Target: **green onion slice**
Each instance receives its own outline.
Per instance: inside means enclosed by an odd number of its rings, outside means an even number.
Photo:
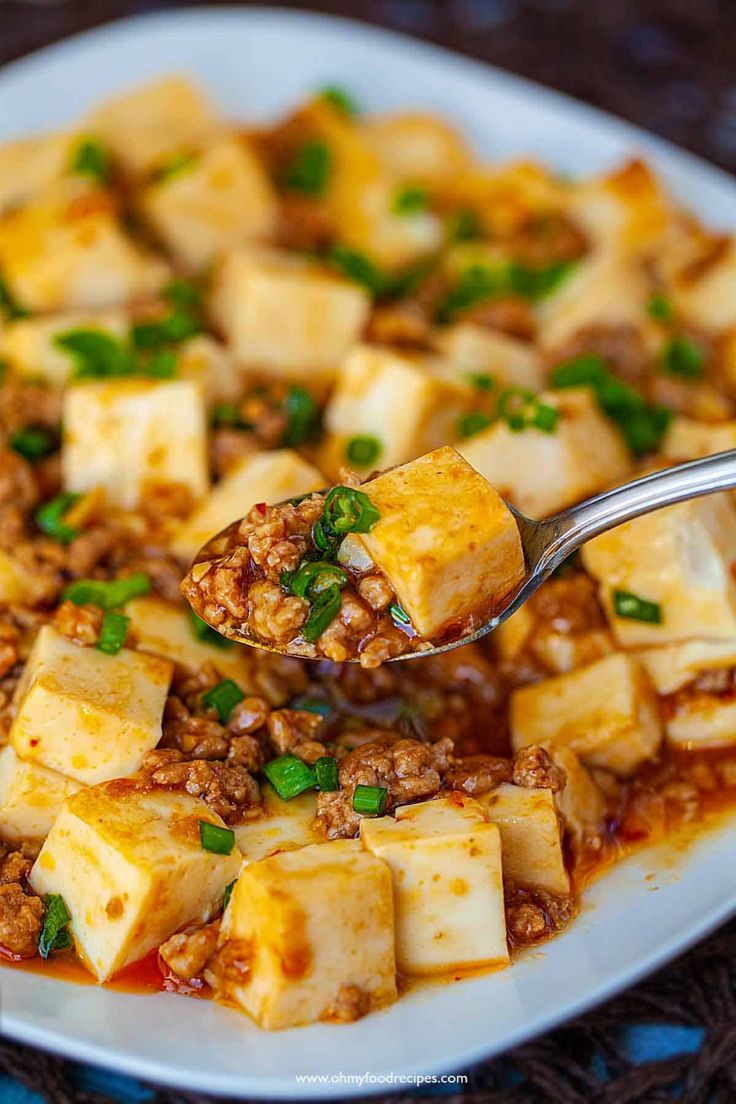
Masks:
[[[202,702],[206,707],[213,708],[217,711],[220,721],[223,725],[227,724],[231,714],[236,705],[244,699],[245,695],[232,679],[225,679],[202,695]]]
[[[189,609],[188,616],[191,631],[196,640],[222,649],[227,650],[233,647],[233,641],[229,640],[213,629],[191,609]]]
[[[462,209],[451,217],[448,226],[448,235],[451,242],[458,242],[476,240],[483,237],[483,229],[478,215],[471,209]]]
[[[268,780],[280,798],[286,802],[302,793],[315,788],[317,782],[315,772],[305,763],[294,755],[285,754],[265,764],[264,772]]]
[[[465,439],[475,435],[492,424],[493,420],[489,415],[482,411],[473,411],[461,416],[458,422],[457,430],[460,437]]]
[[[494,377],[487,373],[468,373],[467,378],[469,383],[479,391],[490,392],[496,387],[496,381]]]
[[[62,895],[56,894],[45,894],[44,899],[46,910],[43,927],[39,939],[38,950],[41,957],[46,960],[54,951],[69,948],[71,944],[71,937],[67,927],[72,919]]]
[[[58,436],[50,429],[44,426],[27,426],[13,434],[10,441],[12,449],[19,455],[31,462],[39,460],[46,456],[57,448]]]
[[[319,593],[314,599],[310,613],[305,623],[302,631],[304,638],[307,642],[314,643],[331,623],[338,614],[341,607],[341,597],[340,588],[336,585],[331,585]]]
[[[542,403],[532,391],[522,388],[508,388],[499,397],[498,410],[499,416],[513,432],[520,432],[528,428],[535,428],[543,432],[553,433],[559,419],[559,411],[548,404]]]
[[[392,207],[393,213],[402,216],[408,216],[427,210],[429,199],[426,189],[420,186],[412,185],[406,185],[399,190],[394,197]]]
[[[355,436],[348,440],[345,449],[346,459],[357,466],[364,467],[374,464],[380,456],[383,448],[381,441],[375,436],[364,435],[362,436]]]
[[[284,176],[284,187],[314,197],[321,195],[328,185],[332,164],[332,156],[328,147],[322,141],[314,140],[305,143],[296,153]]]
[[[336,486],[329,493],[325,501],[324,518],[329,530],[339,534],[351,532],[366,533],[370,531],[380,518],[380,514],[365,493],[354,488],[343,486]]]
[[[75,149],[71,164],[71,171],[75,174],[88,177],[102,184],[109,182],[111,174],[110,157],[104,145],[98,140],[91,138],[87,138],[82,140]]]
[[[11,291],[6,281],[0,276],[0,316],[4,317],[8,320],[12,320],[27,317],[30,312],[20,304]]]
[[[392,282],[367,255],[347,246],[337,244],[332,246],[328,254],[328,260],[349,279],[363,287],[372,295],[376,297],[383,295],[392,289]]]
[[[343,114],[349,116],[354,116],[359,114],[359,108],[355,99],[346,89],[341,86],[333,85],[328,85],[319,90],[318,98],[330,104],[337,110]]]
[[[42,505],[35,514],[35,519],[38,526],[43,532],[64,544],[69,543],[79,534],[80,530],[67,524],[64,520],[64,516],[80,497],[78,493],[64,492]]]
[[[235,843],[235,835],[232,829],[219,826],[200,819],[199,826],[201,845],[204,850],[217,854],[227,855],[231,854]]]
[[[313,527],[312,532],[312,540],[318,550],[326,555],[333,556],[336,554],[340,540],[337,534],[330,532],[325,523],[325,519],[320,517]]]
[[[112,610],[135,598],[148,594],[151,588],[150,576],[142,572],[136,572],[129,576],[109,581],[86,579],[80,579],[69,585],[62,594],[63,599],[72,601],[76,605],[90,604],[98,606],[105,610]]]
[[[289,581],[289,588],[292,593],[309,600],[314,598],[329,587],[336,586],[341,589],[346,586],[349,580],[346,571],[338,565],[321,560],[303,562],[297,571],[293,573]]]
[[[228,905],[230,901],[232,894],[234,888],[236,883],[236,879],[232,880],[225,888],[223,899],[223,903],[222,907],[224,912]]]
[[[76,366],[73,375],[73,379],[103,379],[129,376],[135,373],[135,363],[130,351],[114,336],[101,330],[81,327],[56,334],[53,340],[54,345],[74,357]]]
[[[655,293],[650,298],[647,307],[647,311],[650,317],[661,322],[668,322],[672,320],[674,313],[673,307],[671,302],[667,297],[660,293]]]
[[[613,602],[616,615],[620,618],[654,624],[662,624],[662,612],[660,604],[640,597],[629,592],[614,589],[613,596]]]
[[[288,447],[297,447],[314,438],[318,434],[320,418],[320,408],[316,401],[309,391],[301,387],[293,386],[289,390],[283,403],[283,409],[288,419],[287,429],[284,434],[282,443]]]
[[[357,784],[353,796],[353,810],[364,815],[381,815],[385,810],[388,800],[388,790],[382,787]]]
[[[331,756],[322,756],[317,759],[314,766],[314,771],[318,788],[323,792],[333,792],[339,789],[337,760]]]
[[[117,655],[124,644],[130,623],[130,618],[117,612],[105,611],[99,637],[96,646],[99,651],[109,655]]]
[[[662,354],[662,367],[667,374],[684,379],[691,380],[699,378],[703,373],[705,358],[703,351],[695,342],[681,335],[676,335],[671,338],[664,348]]]
[[[411,626],[411,620],[409,616],[399,603],[392,603],[389,607],[389,613],[393,621],[400,626]]]
[[[304,699],[298,698],[292,703],[291,708],[311,712],[326,717],[330,715],[333,711],[331,705],[326,700],[308,698]]]

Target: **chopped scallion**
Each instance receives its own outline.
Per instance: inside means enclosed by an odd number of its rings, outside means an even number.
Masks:
[[[356,100],[346,89],[341,86],[335,85],[329,85],[322,88],[319,93],[319,99],[323,100],[329,103],[341,113],[348,116],[354,116],[360,113]]]
[[[199,820],[199,828],[201,845],[204,850],[217,854],[228,855],[232,853],[235,842],[235,834],[232,829],[219,826],[207,821]]]
[[[27,426],[12,435],[10,443],[13,450],[19,455],[32,462],[42,459],[57,448],[58,437],[52,430],[44,426]]]
[[[189,618],[190,628],[194,637],[199,641],[225,650],[233,648],[233,642],[222,635],[212,628],[190,608],[189,611]]]
[[[63,599],[72,601],[76,605],[90,604],[98,606],[104,610],[114,610],[132,599],[148,594],[151,588],[151,579],[146,573],[136,572],[129,576],[109,581],[86,579],[77,580],[68,586],[63,593]]]
[[[498,411],[499,416],[513,432],[520,432],[529,428],[534,428],[547,433],[553,433],[559,419],[559,412],[556,408],[542,402],[538,398],[532,391],[522,388],[508,388],[499,396]]]
[[[471,209],[459,210],[450,220],[448,227],[448,235],[451,242],[462,242],[476,240],[483,236],[483,230],[478,215]]]
[[[614,609],[617,616],[625,619],[654,624],[662,624],[662,612],[660,604],[640,597],[629,592],[614,589],[613,596]]]
[[[222,907],[224,912],[227,908],[231,898],[233,890],[236,884],[236,880],[232,880],[225,888],[223,899],[223,903]]]
[[[475,435],[492,424],[493,419],[489,415],[482,411],[472,411],[463,415],[458,419],[457,431],[459,436],[464,439]]]
[[[347,572],[338,565],[321,560],[302,562],[297,571],[289,574],[288,587],[292,593],[308,600],[314,599],[317,595],[332,586],[336,586],[342,590],[349,582]]]
[[[392,207],[393,213],[402,216],[409,216],[419,212],[425,211],[428,205],[428,195],[425,188],[414,185],[406,185],[399,190],[394,197]]]
[[[341,534],[351,532],[366,533],[370,531],[380,518],[380,514],[365,493],[357,489],[339,485],[332,489],[325,500],[324,519],[329,531]]]
[[[325,792],[331,792],[336,791],[339,787],[337,762],[335,758],[330,756],[321,756],[315,762],[314,769],[317,785],[320,791]]]
[[[82,140],[75,149],[71,164],[71,171],[75,174],[88,177],[101,184],[105,184],[109,181],[111,174],[110,157],[105,147],[100,141],[93,138],[87,138]]]
[[[263,769],[268,780],[280,798],[284,801],[288,801],[302,793],[315,788],[317,783],[315,772],[305,763],[294,755],[285,754],[265,764]]]
[[[667,374],[684,379],[691,380],[697,379],[702,375],[705,361],[705,357],[701,348],[693,341],[683,335],[676,335],[671,338],[664,347],[662,354],[662,367]]]
[[[78,328],[56,334],[53,340],[55,346],[73,356],[76,364],[74,375],[74,379],[97,379],[122,377],[132,375],[135,370],[134,360],[129,350],[115,337],[103,331],[90,328]]]
[[[366,467],[375,463],[379,458],[383,450],[382,442],[376,436],[360,435],[349,439],[345,448],[345,454],[348,461],[360,467]]]
[[[389,280],[370,258],[363,253],[350,247],[338,244],[332,246],[328,254],[328,259],[344,276],[363,287],[371,294],[377,297],[385,294],[391,285]]]
[[[495,389],[496,385],[496,381],[494,377],[487,373],[468,373],[467,378],[469,383],[475,388],[480,391],[489,392]]]
[[[647,310],[650,317],[658,321],[665,322],[671,321],[674,313],[672,303],[667,297],[660,293],[655,293],[650,298],[647,306]]]
[[[322,141],[315,140],[307,142],[297,150],[284,176],[284,187],[314,197],[321,195],[327,187],[331,170],[332,156],[328,147]]]
[[[395,623],[401,626],[406,627],[411,625],[411,619],[403,608],[399,603],[392,603],[389,607],[389,612],[392,619]]]
[[[225,679],[202,695],[202,703],[207,707],[215,709],[218,714],[220,722],[225,725],[228,721],[233,710],[237,704],[243,700],[245,696],[235,682],[231,679]]]
[[[43,899],[46,909],[43,926],[39,937],[38,952],[43,959],[47,959],[54,951],[69,948],[71,944],[71,936],[68,930],[68,926],[71,920],[71,915],[62,896],[58,894],[46,894]]]
[[[353,796],[353,810],[364,815],[381,815],[385,810],[388,800],[388,790],[382,787],[359,784],[355,788]]]
[[[299,698],[292,703],[291,708],[315,713],[325,717],[332,713],[332,708],[328,701],[308,698],[304,699]]]
[[[289,421],[283,438],[283,444],[288,447],[297,447],[314,438],[319,431],[320,409],[312,394],[304,388],[293,385],[289,390],[283,403],[283,409]]]
[[[64,520],[65,515],[69,510],[79,499],[81,495],[70,492],[64,492],[42,505],[35,514],[36,523],[43,532],[64,544],[70,543],[79,533],[78,529],[68,524]]]
[[[20,304],[10,290],[5,280],[0,277],[0,315],[9,320],[13,320],[26,317],[30,312]]]
[[[99,637],[96,646],[99,651],[109,655],[117,655],[123,647],[130,623],[130,618],[117,612],[105,611]]]
[[[174,155],[156,169],[152,178],[155,183],[165,183],[176,177],[177,177],[194,168],[198,160],[198,156],[190,152],[181,152]]]
[[[303,627],[302,632],[305,640],[310,643],[314,643],[331,623],[340,611],[341,605],[341,594],[339,586],[333,584],[320,592],[313,600],[309,615]]]

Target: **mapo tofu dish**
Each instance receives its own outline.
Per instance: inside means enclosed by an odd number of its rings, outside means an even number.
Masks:
[[[15,140],[0,148],[0,959],[5,967],[216,999],[266,1029],[355,1020],[394,1001],[414,979],[501,968],[573,923],[587,882],[637,846],[693,834],[736,799],[736,507],[730,494],[711,496],[644,516],[592,541],[494,634],[477,644],[403,663],[386,662],[476,625],[487,602],[517,586],[524,562],[509,505],[540,518],[656,467],[736,447],[736,239],[700,226],[641,159],[589,179],[568,178],[537,162],[485,163],[444,120],[423,112],[366,115],[345,90],[328,86],[267,127],[220,118],[203,90],[182,77],[167,77],[104,102],[63,132]],[[260,649],[227,639],[245,625]]]

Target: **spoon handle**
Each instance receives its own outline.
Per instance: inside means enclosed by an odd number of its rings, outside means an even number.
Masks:
[[[539,551],[538,563],[543,559],[546,567],[555,566],[590,539],[616,526],[662,507],[671,505],[704,495],[736,488],[736,449],[662,470],[614,488],[542,521],[536,544]]]

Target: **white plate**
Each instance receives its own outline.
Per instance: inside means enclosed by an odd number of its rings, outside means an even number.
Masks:
[[[5,1034],[27,1043],[185,1089],[251,1097],[326,1098],[386,1090],[387,1077],[452,1071],[518,1043],[606,998],[671,957],[736,911],[732,821],[698,839],[688,850],[651,851],[618,867],[586,895],[586,909],[570,931],[507,971],[457,984],[440,985],[408,995],[393,1007],[348,1027],[320,1026],[271,1034],[259,1032],[246,1017],[211,1004],[169,995],[137,996],[71,985],[19,972],[0,970],[0,1025]],[[637,149],[652,158],[677,194],[714,226],[736,227],[736,189],[727,175],[621,122],[552,92],[404,37],[323,16],[265,9],[174,12],[127,20],[49,48],[0,72],[0,138],[66,124],[102,95],[166,71],[188,71],[206,83],[228,115],[266,120],[324,82],[345,83],[369,110],[419,106],[437,110],[459,123],[479,150],[492,158],[530,152],[573,174],[602,169]],[[324,1076],[323,1082],[299,1083],[298,1075]],[[346,1078],[365,1075],[378,1079],[350,1083]],[[370,908],[370,901],[355,901],[355,908]]]

